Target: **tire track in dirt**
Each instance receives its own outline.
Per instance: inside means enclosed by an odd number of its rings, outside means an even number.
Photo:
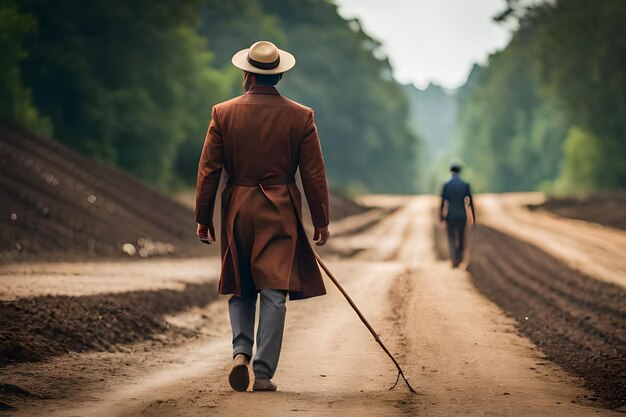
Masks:
[[[474,285],[484,294],[517,320],[520,332],[530,338],[549,358],[585,380],[585,384],[591,389],[610,407],[626,406],[626,291],[622,288],[612,284],[596,280],[568,267],[560,261],[532,245],[485,226],[476,226],[472,259],[469,269]]]

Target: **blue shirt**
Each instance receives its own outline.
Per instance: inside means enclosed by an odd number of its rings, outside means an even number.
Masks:
[[[444,185],[442,191],[442,199],[448,202],[448,210],[446,218],[448,220],[452,219],[457,220],[466,219],[467,217],[466,213],[465,198],[467,197],[471,198],[470,184],[460,179],[458,175],[453,175]]]

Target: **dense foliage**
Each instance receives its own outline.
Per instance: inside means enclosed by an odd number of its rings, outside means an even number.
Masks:
[[[0,119],[11,120],[28,127],[35,132],[45,136],[51,134],[51,127],[49,121],[41,117],[33,104],[30,92],[23,84],[19,63],[26,56],[26,52],[22,46],[23,39],[35,30],[36,22],[32,16],[20,12],[15,2],[5,0],[0,5]]]
[[[519,27],[507,48],[491,56],[487,66],[473,71],[465,87],[458,92],[459,108],[458,136],[460,148],[476,188],[495,191],[530,190],[540,188],[558,192],[592,192],[626,187],[626,73],[624,65],[626,61],[626,3],[622,0],[605,0],[598,2],[583,0],[557,0],[539,4],[529,9],[521,10],[514,7],[510,10],[519,20]]]
[[[325,0],[290,2],[283,0],[234,0],[225,2],[214,0],[92,0],[3,0],[0,4],[0,92],[3,96],[0,118],[12,120],[63,141],[82,152],[116,164],[145,180],[161,186],[193,182],[211,105],[241,93],[241,73],[230,65],[230,55],[260,39],[271,40],[294,53],[298,60],[297,67],[285,76],[279,87],[282,92],[315,109],[331,182],[336,186],[382,192],[410,192],[415,190],[417,139],[408,126],[408,104],[400,85],[393,80],[387,59],[379,56],[379,44],[364,33],[357,21],[346,21],[339,16],[335,5]]]

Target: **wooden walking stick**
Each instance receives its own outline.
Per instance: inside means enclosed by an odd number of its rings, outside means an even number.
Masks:
[[[400,377],[402,377],[409,390],[413,393],[417,393],[416,392],[409,383],[397,361],[383,343],[373,328],[361,312],[352,299],[323,262],[317,253],[315,253],[316,260],[327,275],[349,303],[360,319],[370,332],[376,341],[390,358],[392,360],[398,371],[398,375],[395,384],[389,389],[392,389],[396,387],[399,381]]]

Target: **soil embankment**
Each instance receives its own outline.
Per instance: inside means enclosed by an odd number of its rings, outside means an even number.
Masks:
[[[626,230],[626,192],[591,197],[571,198],[551,198],[542,204],[534,205],[529,205],[530,210],[547,210],[559,216],[591,222],[623,230]]]
[[[0,262],[32,260],[81,260],[87,258],[107,258],[127,256],[146,257],[161,255],[186,256],[203,254],[203,245],[195,239],[193,213],[186,207],[139,182],[120,170],[85,157],[54,141],[40,139],[20,129],[2,125],[0,129],[0,245]]]
[[[114,294],[102,294],[78,297],[64,296],[46,296],[20,299],[3,302],[0,306],[0,367],[13,363],[38,361],[70,352],[105,351],[118,350],[121,345],[135,343],[146,340],[165,340],[174,336],[192,336],[187,330],[170,327],[163,316],[186,310],[188,308],[205,306],[216,297],[216,283],[204,284],[186,284],[182,291],[167,289],[148,291],[139,291]],[[165,337],[156,337],[164,333]]]
[[[187,194],[176,201],[143,184],[118,169],[85,157],[55,141],[41,139],[15,127],[0,124],[0,263],[20,261],[81,261],[87,259],[109,259],[122,257],[141,258],[157,256],[195,256],[218,255],[220,249],[216,246],[209,247],[200,243],[195,235],[193,195]],[[337,193],[331,193],[331,218],[335,220],[368,211],[367,207]],[[219,224],[219,214],[214,220]]]
[[[542,349],[549,359],[561,364],[564,368],[585,379],[585,383],[612,406],[626,406],[626,299],[626,292],[623,288],[597,280],[571,269],[536,247],[484,226],[480,226],[476,230],[470,271],[476,287],[506,311],[517,319],[520,331]]]

